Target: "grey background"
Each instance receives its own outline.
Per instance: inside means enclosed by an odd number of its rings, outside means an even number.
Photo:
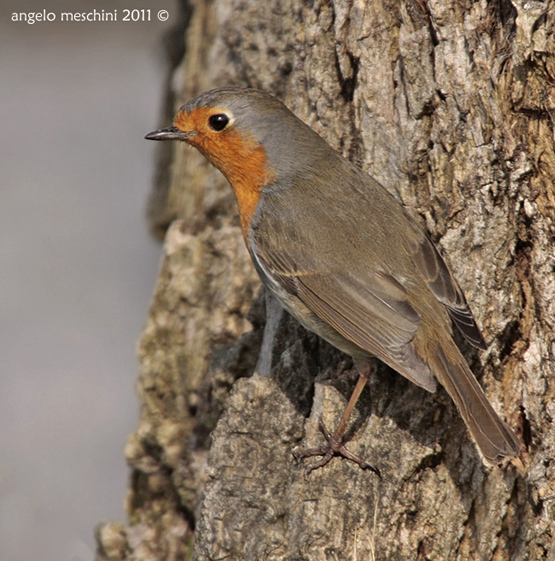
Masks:
[[[123,508],[128,477],[123,451],[128,435],[136,426],[139,412],[135,389],[138,366],[134,349],[145,320],[157,270],[160,246],[149,237],[144,216],[148,191],[153,176],[154,146],[142,136],[157,127],[165,64],[160,42],[163,31],[177,18],[174,2],[48,2],[10,2],[0,4],[0,560],[5,561],[83,561],[94,557],[93,527],[101,520],[126,520]],[[14,23],[10,21],[12,11],[83,11],[117,8],[120,16],[124,7],[152,8],[151,23]],[[169,21],[161,25],[155,15],[163,7],[171,13]]]

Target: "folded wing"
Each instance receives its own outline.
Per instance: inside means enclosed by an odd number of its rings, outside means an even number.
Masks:
[[[300,299],[313,313],[332,327],[341,335],[368,353],[378,358],[418,385],[431,392],[435,391],[436,381],[428,366],[417,356],[411,343],[420,322],[418,314],[408,300],[407,292],[397,280],[388,274],[368,271],[362,282],[345,271],[322,272],[298,269],[282,251],[278,261],[261,259],[265,271],[290,292]]]

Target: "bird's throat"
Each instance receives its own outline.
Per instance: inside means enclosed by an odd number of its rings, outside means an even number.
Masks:
[[[213,165],[219,169],[228,180],[234,191],[238,205],[243,236],[246,240],[251,220],[261,195],[262,188],[275,180],[275,174],[270,168],[265,150],[262,145],[256,144],[253,139],[245,138],[234,131],[227,132],[227,138],[222,150],[214,150],[214,146],[210,146],[210,153],[206,152],[199,147],[206,155]]]

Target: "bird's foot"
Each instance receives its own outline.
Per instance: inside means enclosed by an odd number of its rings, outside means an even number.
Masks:
[[[293,452],[294,457],[298,459],[316,456],[322,456],[321,459],[306,466],[307,474],[309,474],[313,471],[326,465],[331,460],[334,455],[342,456],[358,464],[363,469],[369,469],[381,477],[379,469],[362,458],[354,454],[347,449],[344,444],[342,438],[331,434],[326,427],[322,419],[319,420],[319,428],[327,440],[327,444],[321,447],[313,448],[304,448],[298,447]]]

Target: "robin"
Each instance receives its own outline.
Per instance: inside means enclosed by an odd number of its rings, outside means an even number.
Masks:
[[[149,133],[145,138],[153,140],[181,140],[197,148],[228,180],[236,195],[244,240],[260,278],[272,295],[303,325],[352,357],[360,376],[335,433],[329,433],[321,421],[320,427],[328,442],[324,447],[300,450],[299,457],[321,456],[308,470],[323,466],[336,454],[346,457],[378,473],[377,469],[345,448],[343,439],[351,413],[371,373],[374,356],[428,392],[435,392],[437,380],[448,391],[484,457],[491,462],[519,455],[520,443],[516,435],[496,414],[452,338],[452,322],[473,346],[486,350],[485,341],[456,280],[428,235],[384,187],[333,149],[277,99],[259,90],[228,87],[205,92],[181,107],[171,127]]]

